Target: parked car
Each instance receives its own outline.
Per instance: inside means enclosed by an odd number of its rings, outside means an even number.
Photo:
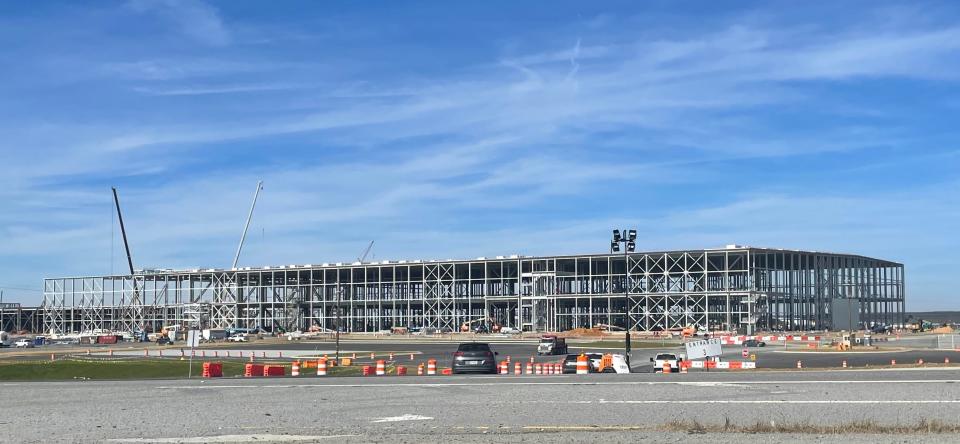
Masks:
[[[513,327],[501,327],[500,332],[500,333],[505,334],[520,334],[521,330],[519,328]]]
[[[748,340],[743,341],[743,346],[746,347],[765,347],[766,343],[765,342],[752,339]]]
[[[233,342],[248,342],[248,339],[246,334],[240,333],[241,334],[236,334],[227,338],[228,341]]]
[[[492,351],[489,344],[485,343],[470,342],[470,343],[460,343],[457,350],[454,354],[451,367],[454,374],[467,373],[497,373],[496,352]]]
[[[25,338],[21,339],[20,339],[15,342],[15,347],[18,348],[33,348],[34,346],[33,342],[29,339]]]

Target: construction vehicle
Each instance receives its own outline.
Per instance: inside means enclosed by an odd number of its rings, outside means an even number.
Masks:
[[[568,348],[564,338],[557,337],[556,335],[542,335],[538,344],[537,355],[564,355],[568,353]]]
[[[462,323],[460,327],[460,331],[465,333],[471,331],[472,328],[475,333],[496,333],[500,331],[501,325],[492,318],[480,318]],[[475,326],[474,324],[480,324]]]
[[[910,329],[914,333],[920,333],[929,331],[935,329],[940,326],[930,321],[926,321],[922,319],[918,319],[915,325],[912,325]]]

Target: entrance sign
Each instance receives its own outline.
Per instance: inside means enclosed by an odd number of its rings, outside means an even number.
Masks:
[[[718,337],[706,340],[694,341],[686,343],[686,357],[688,360],[697,359],[721,355],[721,341]]]

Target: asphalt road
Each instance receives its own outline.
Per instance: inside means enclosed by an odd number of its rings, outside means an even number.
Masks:
[[[774,422],[824,424],[842,424],[866,420],[884,424],[912,424],[924,419],[960,424],[960,369],[948,370],[885,370],[881,371],[652,374],[564,376],[480,376],[348,378],[307,378],[18,383],[0,384],[2,442],[215,442],[230,439],[251,441],[424,442],[448,441],[487,442],[608,440],[612,442],[652,438],[661,441],[706,442],[717,434],[692,435],[682,432],[664,434],[655,428],[678,419],[695,419],[703,424]],[[903,437],[859,435],[844,440],[855,442],[903,441]],[[776,436],[776,440],[815,442],[816,435]],[[954,436],[928,435],[926,440],[949,442]]]
[[[956,364],[960,364],[960,352],[952,350],[939,350],[927,348],[906,349],[893,351],[842,352],[814,350],[795,345],[784,351],[782,344],[772,344],[762,348],[749,348],[748,353],[756,355],[757,368],[794,369],[800,360],[804,368],[839,368],[846,359],[848,367],[873,367],[890,365],[891,360],[896,360],[897,365],[914,365],[921,359],[927,364],[942,364],[945,358]],[[348,356],[356,352],[360,364],[370,363],[369,353],[374,352],[377,359],[383,359],[393,352],[399,364],[418,363],[432,357],[443,364],[451,360],[458,341],[412,340],[351,340],[341,342],[341,351]],[[209,358],[216,349],[218,358],[224,358],[228,349],[235,358],[242,350],[246,358],[252,350],[260,358],[265,351],[270,358],[282,357],[287,358],[333,355],[335,348],[331,341],[302,341],[258,342],[234,344],[208,345],[203,348]],[[560,361],[562,356],[536,356],[536,342],[500,339],[492,343],[492,348],[499,353],[499,358],[525,361],[533,356],[537,362]],[[662,350],[683,353],[683,348],[667,344],[664,348],[642,348],[633,350],[633,366],[635,371],[651,371],[649,359]],[[45,358],[50,353],[83,353],[87,349],[104,354],[104,347],[64,346],[35,348],[30,351],[34,355],[21,358],[28,359]],[[600,348],[570,343],[570,353],[591,352],[623,352],[618,348]],[[743,361],[742,352],[743,348],[739,346],[724,346],[722,359]],[[116,356],[143,356],[143,348],[136,346],[117,346]],[[163,347],[166,356],[179,356],[179,347]],[[0,357],[17,354],[17,350],[3,349]],[[902,345],[918,345],[915,341],[911,342],[905,341]],[[151,347],[151,356],[156,356],[156,347]],[[414,360],[410,361],[409,354],[414,353]]]

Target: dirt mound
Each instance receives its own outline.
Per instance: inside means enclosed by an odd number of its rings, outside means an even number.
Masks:
[[[578,337],[591,337],[595,338],[602,337],[606,334],[602,330],[598,329],[576,328],[562,333],[563,337],[571,338]]]

